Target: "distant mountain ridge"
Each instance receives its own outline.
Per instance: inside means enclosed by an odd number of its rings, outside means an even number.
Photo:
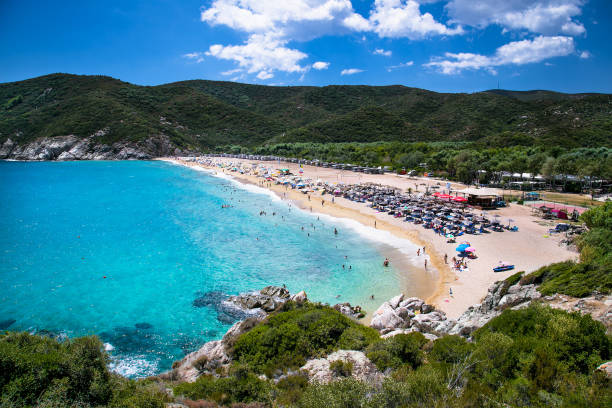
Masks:
[[[518,135],[516,139],[538,144],[555,144],[566,148],[578,147],[610,146],[612,138],[612,94],[566,94],[543,90],[527,91],[490,90],[472,94],[448,94],[401,86],[339,86],[311,87],[307,86],[277,87],[205,80],[191,80],[155,86],[138,86],[105,76],[83,76],[67,74],[52,74],[17,82],[0,84],[0,145],[10,139],[12,145],[21,146],[40,138],[73,135],[79,138],[89,138],[94,143],[111,146],[118,143],[134,145],[141,144],[152,138],[168,140],[169,144],[183,150],[207,150],[229,145],[255,146],[272,142],[472,141]]]

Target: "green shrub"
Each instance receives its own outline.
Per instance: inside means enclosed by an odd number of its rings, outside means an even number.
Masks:
[[[326,384],[313,384],[306,389],[298,402],[297,406],[307,408],[358,408],[363,406],[367,400],[367,396],[371,389],[369,385],[351,378],[346,378]]]
[[[205,371],[206,368],[208,363],[208,357],[205,355],[200,356],[197,360],[193,362],[192,366],[197,370],[201,372]]]
[[[9,333],[0,336],[0,406],[32,406],[37,404],[47,407],[62,406],[69,407],[73,406],[148,407],[163,407],[164,397],[159,391],[140,382],[127,380],[110,373],[107,367],[108,358],[99,339],[95,337],[77,338],[60,343],[53,339],[22,333]]]
[[[285,377],[279,381],[276,385],[278,392],[275,402],[282,406],[287,406],[296,404],[300,398],[303,392],[303,390],[307,388],[309,384],[307,375],[303,374],[298,374],[296,375],[292,375]]]
[[[207,374],[201,375],[194,383],[182,383],[174,387],[174,394],[196,400],[202,399],[214,401],[219,404],[225,405],[233,403],[246,402],[271,402],[273,397],[272,390],[272,386],[266,381],[260,379],[254,374],[244,367],[237,367],[232,370],[230,376],[219,378]]]
[[[470,343],[463,337],[455,335],[448,335],[440,338],[434,341],[432,350],[429,354],[430,358],[437,361],[450,364],[457,363],[466,359],[474,350],[474,345]]]
[[[517,356],[523,353],[533,353],[539,348],[552,355],[556,359],[564,362],[570,370],[585,374],[590,373],[598,363],[610,358],[610,340],[606,335],[604,326],[600,323],[593,320],[590,315],[581,315],[577,313],[569,313],[547,307],[534,305],[524,309],[512,311],[507,310],[474,333],[474,338],[478,340],[488,333],[501,333],[514,340],[511,349],[516,350]]]
[[[302,366],[308,358],[326,354],[342,347],[351,346],[362,348],[379,338],[377,331],[359,324],[329,307],[316,304],[308,303],[301,305],[289,302],[278,312],[272,315],[268,319],[237,339],[231,352],[235,359],[247,365],[257,372],[271,372],[280,368],[288,369]]]
[[[406,364],[415,369],[422,364],[424,356],[422,348],[428,341],[421,333],[415,332],[407,334],[400,334],[386,339],[382,339],[372,344],[367,348],[366,353],[367,357],[377,366],[379,370],[384,371],[389,368],[396,369]]]
[[[348,377],[352,375],[353,363],[349,361],[335,360],[330,363],[330,370],[335,376],[340,377]]]

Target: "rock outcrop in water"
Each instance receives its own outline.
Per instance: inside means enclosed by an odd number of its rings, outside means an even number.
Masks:
[[[122,141],[109,144],[101,142],[100,138],[106,135],[107,130],[101,130],[88,137],[83,138],[72,135],[39,138],[26,144],[19,144],[9,137],[0,147],[0,159],[6,159],[40,161],[95,160],[140,160],[169,155],[187,155],[191,153],[175,146],[166,135],[152,136],[143,141],[136,142],[128,141]]]
[[[292,296],[286,288],[275,286],[268,286],[260,290],[229,297],[225,300],[218,302],[220,292],[209,292],[194,301],[194,305],[207,306],[214,306],[226,313],[230,313],[234,316],[239,314],[245,319],[234,324],[220,340],[207,342],[198,350],[189,354],[173,365],[173,369],[169,372],[162,374],[162,378],[191,382],[203,373],[213,373],[217,368],[225,366],[230,363],[229,351],[238,337],[251,329],[259,322],[266,318],[268,314],[277,310],[289,300],[301,303],[308,301],[306,293],[302,291]]]

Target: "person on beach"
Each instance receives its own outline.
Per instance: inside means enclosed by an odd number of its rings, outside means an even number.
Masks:
[[[336,202],[335,201],[335,197],[333,195],[332,197],[332,203]]]
[[[377,225],[376,220],[374,220],[374,226],[376,229]]]
[[[444,261],[446,265],[448,263],[447,260],[448,257],[446,253],[444,256]]]
[[[424,245],[423,249],[422,253],[423,252],[424,255],[426,251],[426,247]]]
[[[374,296],[372,293],[371,298],[373,300],[374,300]]]
[[[388,267],[390,262],[387,257],[386,259],[385,257],[384,263],[383,261],[383,266]]]
[[[453,293],[452,288],[449,288],[449,293],[450,297],[453,297]]]
[[[424,266],[426,270],[427,268],[427,259],[424,260]]]
[[[324,206],[324,200],[322,200],[321,203],[322,206]]]
[[[420,248],[418,248],[417,251],[417,256],[420,256]]]

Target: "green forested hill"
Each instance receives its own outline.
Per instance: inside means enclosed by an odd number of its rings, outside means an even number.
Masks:
[[[109,77],[53,74],[24,81],[0,84],[0,143],[9,137],[20,144],[42,136],[75,135],[85,137],[105,128],[101,141],[107,143],[122,140],[138,141],[154,135],[166,134],[178,146],[204,149],[233,144],[251,146],[272,142],[311,141],[316,142],[429,141],[473,141],[505,134],[528,135],[522,139],[545,145],[556,144],[565,147],[611,146],[612,142],[612,95],[596,94],[571,95],[545,91],[522,92],[495,90],[472,94],[445,94],[400,86],[373,87],[369,86],[279,87],[199,80],[187,81],[151,87],[133,85]]]

